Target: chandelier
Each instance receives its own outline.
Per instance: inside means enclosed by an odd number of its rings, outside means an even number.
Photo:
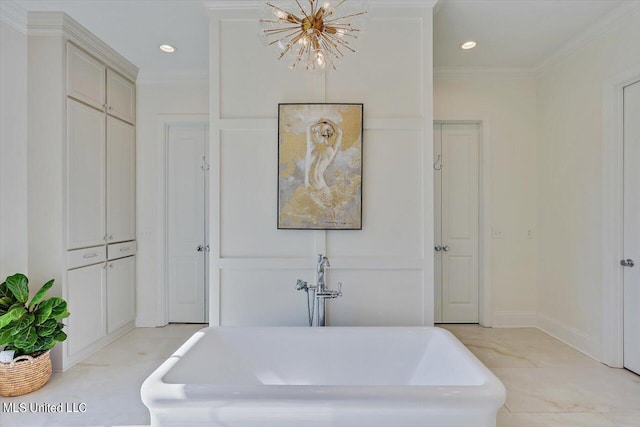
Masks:
[[[322,0],[308,0],[308,8],[303,7],[299,0],[289,3],[289,7],[266,2],[264,17],[260,19],[260,37],[270,46],[275,46],[279,53],[278,59],[289,58],[291,70],[302,69],[310,71],[324,70],[328,66],[334,70],[348,52],[356,53],[356,46],[363,33],[366,12],[363,2],[355,2],[343,0],[328,1]]]

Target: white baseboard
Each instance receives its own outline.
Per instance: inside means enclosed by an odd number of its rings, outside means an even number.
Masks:
[[[498,311],[493,313],[492,322],[492,327],[497,328],[520,327],[537,327],[537,316],[535,312],[529,311]]]
[[[601,345],[598,339],[595,338],[562,323],[548,316],[538,313],[537,318],[538,322],[537,327],[546,333],[577,350],[598,361],[602,361],[602,356]]]

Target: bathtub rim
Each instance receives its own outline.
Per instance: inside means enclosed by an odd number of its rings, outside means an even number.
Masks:
[[[243,326],[212,326],[199,329],[167,359],[143,382],[140,393],[144,404],[150,409],[160,409],[194,407],[199,406],[204,402],[227,402],[231,400],[244,403],[257,402],[329,402],[373,404],[387,402],[414,404],[414,403],[455,401],[462,402],[467,406],[486,406],[490,400],[501,407],[506,399],[506,390],[502,382],[469,350],[449,331],[443,328],[426,326],[412,327],[393,326],[387,327],[329,327],[325,329],[371,330],[376,329],[426,332],[430,331],[448,335],[456,349],[465,353],[475,367],[481,371],[485,380],[482,384],[474,385],[305,385],[233,385],[211,384],[185,384],[164,382],[164,378],[186,352],[209,331],[241,329],[266,330],[281,329],[317,329],[306,327],[268,326],[249,327]]]

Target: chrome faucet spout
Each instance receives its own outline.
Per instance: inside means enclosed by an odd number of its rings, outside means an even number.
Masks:
[[[319,291],[323,291],[325,286],[325,269],[330,266],[329,259],[321,254],[318,255],[316,284]]]
[[[316,268],[316,282],[315,286],[309,286],[308,283],[300,279],[297,280],[296,287],[297,290],[304,290],[307,294],[309,322],[309,326],[314,326],[314,319],[317,319],[316,326],[326,326],[325,315],[325,301],[328,299],[334,299],[342,296],[342,283],[338,283],[338,291],[331,290],[326,288],[325,279],[325,270],[330,267],[329,259],[325,256],[319,253]]]

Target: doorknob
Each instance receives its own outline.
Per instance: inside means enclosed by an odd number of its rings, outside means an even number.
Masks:
[[[447,245],[448,246],[445,246],[441,249],[446,252],[450,251],[450,247]]]
[[[624,267],[632,267],[636,264],[635,263],[632,259],[628,259],[624,260],[624,259],[620,261],[620,265]]]
[[[442,250],[442,247],[438,245],[437,244],[434,248],[435,251],[438,252]]]
[[[205,249],[203,245],[198,245],[197,250],[199,252],[203,252]]]

